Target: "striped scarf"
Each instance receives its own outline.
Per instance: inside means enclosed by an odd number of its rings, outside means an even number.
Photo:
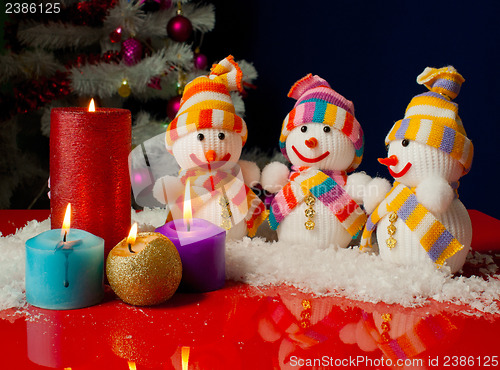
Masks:
[[[375,231],[377,224],[383,217],[392,212],[396,212],[398,217],[402,219],[411,231],[415,232],[420,241],[420,243],[425,250],[432,261],[439,266],[443,265],[446,260],[463,248],[463,246],[443,225],[432,213],[419,203],[414,192],[409,188],[402,184],[395,182],[393,187],[386,197],[373,212],[368,219],[362,235],[361,244],[361,249],[365,247],[372,247],[371,239],[373,231]]]
[[[444,340],[456,333],[458,328],[450,318],[441,313],[434,316],[428,316],[423,318],[411,329],[397,338],[385,342],[379,334],[379,330],[375,324],[373,317],[364,312],[363,317],[364,324],[366,329],[378,343],[379,347],[386,357],[393,360],[395,362],[399,359],[415,358],[427,349],[436,347]]]
[[[289,178],[290,181],[277,193],[271,205],[271,210],[269,216],[269,222],[272,229],[276,230],[284,218],[298,205],[302,202],[309,193],[324,204],[334,215],[351,236],[355,236],[363,227],[366,221],[366,214],[361,208],[349,195],[342,187],[346,185],[347,176],[345,171],[321,171],[317,169],[309,167],[300,167],[292,166],[292,172]]]
[[[235,165],[230,170],[206,170],[199,168],[180,171],[179,176],[184,186],[190,179],[191,187],[191,203],[194,214],[209,201],[216,197],[225,197],[229,201],[227,205],[230,209],[233,219],[236,223],[244,219],[247,225],[249,237],[254,236],[260,224],[267,218],[268,212],[264,204],[252,190],[238,176],[240,173],[239,167]],[[176,204],[181,210],[185,198],[182,196],[177,199]]]

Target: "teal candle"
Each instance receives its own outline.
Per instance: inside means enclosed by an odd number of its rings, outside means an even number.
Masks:
[[[80,308],[90,306],[98,303],[102,300],[104,293],[103,286],[104,240],[86,231],[77,229],[70,229],[64,238],[64,232],[60,229],[54,229],[42,233],[26,241],[26,299],[31,305],[42,308],[63,310]]]

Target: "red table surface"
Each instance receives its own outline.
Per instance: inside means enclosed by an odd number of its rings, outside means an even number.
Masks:
[[[433,302],[422,308],[404,308],[397,305],[373,304],[349,300],[339,297],[314,297],[287,286],[258,288],[228,281],[222,290],[201,294],[176,293],[173,298],[161,305],[152,307],[133,307],[122,302],[108,289],[104,302],[89,308],[65,311],[52,311],[30,307],[17,313],[15,309],[0,311],[0,369],[137,369],[182,369],[182,353],[189,353],[186,369],[328,369],[337,366],[348,368],[398,368],[398,360],[422,369],[459,368],[494,368],[500,363],[500,346],[497,341],[500,330],[500,315],[482,314],[475,316],[461,314],[457,305]],[[470,211],[474,231],[473,248],[484,252],[488,250],[499,251],[500,245],[494,235],[500,225],[500,221],[476,211]],[[49,211],[0,210],[0,231],[6,235],[25,225],[29,219],[44,220]],[[382,318],[390,319],[385,325]]]

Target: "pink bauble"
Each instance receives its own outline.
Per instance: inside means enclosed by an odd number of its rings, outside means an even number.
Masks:
[[[132,38],[125,40],[122,44],[122,50],[121,48],[122,58],[123,61],[126,65],[131,66],[137,64],[141,60],[143,52],[143,48],[141,43],[137,39]]]
[[[208,63],[208,59],[207,59],[206,55],[199,53],[195,53],[194,56],[194,64],[195,68],[202,70],[203,70],[207,67]]]
[[[193,29],[192,25],[189,19],[181,15],[176,15],[170,19],[167,25],[167,32],[169,37],[175,41],[184,42],[188,40],[192,33]]]
[[[175,117],[180,108],[181,96],[177,96],[170,99],[167,104],[167,110],[166,108],[167,115],[170,120],[173,120]]]

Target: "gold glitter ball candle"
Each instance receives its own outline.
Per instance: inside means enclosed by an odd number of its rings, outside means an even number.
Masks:
[[[112,290],[125,302],[133,305],[144,306],[159,304],[169,299],[176,292],[182,277],[182,266],[179,254],[173,243],[162,234],[153,232],[138,233],[136,238],[129,237],[124,239],[111,250],[108,256],[106,266],[106,273]]]

